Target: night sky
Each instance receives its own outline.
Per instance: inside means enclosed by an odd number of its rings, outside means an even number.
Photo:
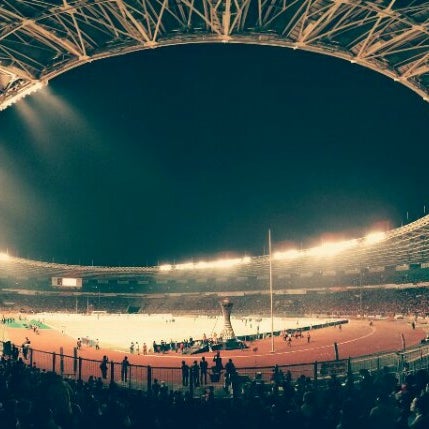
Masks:
[[[335,233],[342,238],[360,237],[376,225],[399,226],[421,216],[429,211],[428,134],[429,104],[408,89],[386,77],[348,62],[315,54],[279,48],[222,44],[218,45],[192,45],[151,50],[94,62],[51,80],[47,88],[0,113],[0,250],[21,257],[72,264],[97,265],[153,265],[230,256],[257,255],[267,253],[267,230],[271,227],[274,247],[279,250],[291,244],[308,247]]]

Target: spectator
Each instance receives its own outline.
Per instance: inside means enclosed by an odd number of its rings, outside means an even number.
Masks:
[[[213,372],[218,373],[220,373],[223,369],[222,359],[218,350],[213,358],[214,366],[213,368],[212,366]]]
[[[204,356],[201,359],[199,364],[200,368],[200,383],[203,384],[207,384],[207,376],[208,364]]]
[[[121,381],[126,383],[128,380],[128,369],[130,365],[127,356],[125,356],[121,364]]]
[[[103,380],[107,378],[108,364],[109,361],[107,356],[105,355],[104,355],[100,364],[100,368]]]
[[[191,371],[192,381],[194,386],[198,387],[200,384],[199,366],[197,361],[195,359],[191,367]]]
[[[411,411],[414,411],[414,415],[410,422],[409,427],[411,429],[425,429],[429,428],[429,393],[427,392],[422,395],[414,399]]]
[[[185,361],[182,361],[181,369],[182,375],[182,384],[184,387],[188,386],[189,380],[189,367],[186,363]]]

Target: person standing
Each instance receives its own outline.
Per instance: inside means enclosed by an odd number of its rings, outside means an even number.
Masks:
[[[121,364],[121,381],[126,383],[128,380],[128,368],[130,364],[128,360],[127,356],[125,356]]]
[[[199,366],[197,361],[196,359],[193,363],[193,364],[191,367],[191,373],[193,384],[193,385],[197,387],[200,385],[200,381]]]
[[[207,374],[208,364],[204,356],[203,356],[199,364],[200,368],[200,383],[203,384],[207,384]]]
[[[222,359],[220,355],[220,352],[218,351],[213,358],[214,366],[213,371],[217,373],[219,373],[221,372],[223,368]]]
[[[161,387],[157,378],[154,378],[154,380],[151,388],[151,392],[153,396],[153,397],[158,398],[160,393]]]
[[[186,387],[187,385],[188,387],[189,379],[189,367],[186,363],[185,361],[182,361],[181,369],[182,373],[182,385]]]
[[[108,362],[109,362],[108,358],[105,354],[102,359],[102,361],[100,365],[101,375],[102,373],[102,378],[105,379],[107,378]]]
[[[229,359],[225,366],[225,385],[228,386],[232,383],[234,376],[235,378],[236,373],[236,369],[232,359]]]
[[[28,354],[31,342],[27,336],[25,340],[25,341],[22,345],[22,352],[24,359],[26,359],[27,361],[28,355]]]

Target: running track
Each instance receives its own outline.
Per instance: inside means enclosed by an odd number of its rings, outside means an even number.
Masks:
[[[402,335],[405,340],[406,347],[417,345],[426,335],[425,325],[413,329],[405,320],[385,320],[375,321],[371,327],[367,320],[350,320],[348,324],[343,325],[341,330],[337,327],[330,327],[311,331],[311,342],[307,343],[307,338],[293,339],[291,348],[281,337],[274,337],[274,352],[272,352],[272,342],[270,338],[249,343],[249,349],[243,350],[221,351],[223,360],[232,358],[237,368],[280,365],[327,361],[335,359],[334,342],[338,345],[340,359],[390,351],[400,351],[403,346]],[[131,355],[118,350],[104,349],[101,343],[101,350],[96,350],[91,347],[83,347],[79,354],[83,358],[101,360],[103,355],[108,355],[109,359],[118,362],[122,361],[124,355],[128,355],[130,363],[155,367],[180,367],[181,361],[185,360],[189,364],[203,355],[183,355],[170,352],[165,354]],[[55,330],[40,330],[40,335],[36,335],[30,329],[7,328],[5,336],[17,345],[23,344],[25,337],[29,337],[33,349],[59,353],[62,346],[66,355],[72,356],[76,342],[74,338],[66,336]],[[210,362],[213,353],[206,353],[207,358]]]

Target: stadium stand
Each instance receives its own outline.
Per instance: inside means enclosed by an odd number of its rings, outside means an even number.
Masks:
[[[19,258],[0,253],[0,306],[2,310],[45,311],[65,310],[82,312],[93,310],[116,312],[126,312],[131,307],[139,308],[139,312],[203,312],[218,311],[218,298],[224,296],[234,296],[236,313],[253,312],[262,313],[269,308],[268,301],[269,256],[238,258],[226,264],[201,262],[153,267],[111,267],[83,266],[49,263]],[[275,311],[285,315],[322,313],[331,314],[368,315],[410,313],[426,314],[427,310],[427,294],[426,289],[429,284],[429,215],[416,221],[372,238],[366,237],[346,242],[339,247],[325,246],[325,253],[318,253],[311,249],[306,249],[299,252],[280,252],[272,254],[273,291],[275,298]],[[52,285],[52,279],[62,277],[83,279],[81,287],[60,288]]]
[[[323,386],[303,376],[293,379],[290,372],[283,373],[277,366],[273,368],[271,378],[265,379],[258,374],[247,382],[244,388],[237,389],[238,375],[233,375],[231,385],[226,387],[222,396],[216,398],[213,390],[209,385],[196,396],[186,389],[171,390],[161,381],[154,379],[150,389],[146,391],[127,389],[114,381],[105,387],[101,378],[90,376],[87,381],[64,378],[53,372],[40,371],[35,365],[27,365],[16,355],[9,357],[3,356],[0,362],[0,420],[3,428],[41,429],[110,428],[118,429],[147,427],[161,429],[189,427],[215,429],[225,427],[243,427],[256,429],[268,424],[279,427],[314,429],[358,429],[362,428],[425,429],[429,426],[429,372],[425,369],[407,373],[401,381],[384,368],[372,373],[365,369],[361,370],[357,379],[350,376],[342,383],[333,374]]]
[[[332,374],[327,384],[319,384],[303,376],[292,379],[289,374],[281,374],[273,367],[274,378],[268,380],[258,379],[258,374],[246,384],[246,389],[228,389],[218,397],[208,388],[196,395],[187,390],[170,390],[156,380],[147,391],[127,389],[113,381],[108,386],[92,375],[88,380],[64,379],[54,373],[39,370],[35,365],[27,365],[14,353],[0,360],[0,420],[4,428],[54,428],[71,429],[85,427],[127,428],[148,427],[163,428],[189,426],[215,428],[243,425],[256,429],[267,423],[278,426],[331,429],[384,428],[400,429],[429,427],[429,374],[426,369],[404,372],[400,379],[384,368],[371,372],[362,369],[358,378],[350,376],[341,382]],[[268,314],[270,299],[268,284],[269,256],[245,258],[229,266],[210,266],[200,267],[196,264],[161,267],[93,267],[46,263],[3,255],[0,259],[0,310],[29,312],[50,311],[127,313],[130,308],[146,313],[189,313],[218,314],[219,297],[233,296],[235,314]],[[429,275],[428,216],[385,234],[379,241],[370,243],[364,238],[355,241],[346,249],[333,255],[316,256],[310,248],[291,258],[285,254],[273,259],[274,309],[279,316],[323,314],[339,316],[378,316],[382,317],[400,315],[427,316],[429,300]],[[52,285],[52,277],[82,278],[82,287],[61,289]]]
[[[273,301],[275,314],[282,317],[304,315],[310,316],[321,314],[335,316],[393,317],[398,314],[422,317],[428,316],[429,300],[429,291],[428,287],[378,288],[364,288],[339,291],[308,291],[304,294],[276,294]],[[214,293],[210,294],[141,295],[125,296],[119,294],[99,295],[76,294],[72,295],[56,294],[49,292],[35,294],[27,294],[20,292],[3,292],[0,296],[0,311],[43,312],[53,312],[57,311],[82,313],[96,311],[105,311],[111,313],[128,313],[130,308],[138,308],[138,312],[153,314],[161,313],[186,314],[206,314],[219,315],[219,300],[222,295]],[[234,295],[234,314],[246,316],[250,314],[264,316],[269,316],[270,302],[269,294],[244,294]]]
[[[57,277],[82,278],[82,292],[103,293],[152,294],[197,293],[256,291],[266,291],[268,282],[269,270],[269,255],[242,258],[230,265],[193,263],[151,267],[104,267],[58,264],[24,259],[2,254],[0,258],[0,289],[53,291],[51,279]],[[315,254],[311,248],[295,253],[286,252],[278,258],[275,253],[272,262],[273,281],[277,292],[295,290],[301,290],[406,284],[411,285],[429,283],[429,215],[407,225],[390,231],[374,241],[363,238],[349,241],[347,246],[334,252],[327,252],[322,255]]]

